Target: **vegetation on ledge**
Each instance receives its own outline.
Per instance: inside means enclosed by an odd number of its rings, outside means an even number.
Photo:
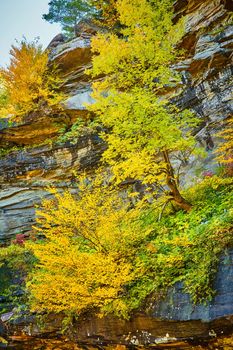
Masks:
[[[11,58],[10,64],[8,67],[0,69],[0,117],[9,118],[14,121],[21,122],[29,113],[36,112],[40,112],[47,113],[53,109],[57,109],[61,111],[61,103],[64,99],[65,95],[59,90],[62,83],[57,67],[47,64],[49,63],[48,52],[42,50],[42,47],[35,41],[30,43],[24,39],[15,46],[13,45],[10,52]]]
[[[177,51],[176,46],[183,34],[184,22],[173,24],[172,1],[132,0],[100,1],[91,1],[106,19],[107,24],[111,13],[113,24],[118,24],[117,30],[95,36],[92,41],[93,65],[88,73],[96,80],[93,86],[95,103],[87,108],[92,112],[89,120],[77,119],[69,130],[63,130],[58,142],[72,141],[85,131],[102,130],[99,136],[108,144],[100,163],[105,166],[91,178],[78,174],[77,193],[72,195],[68,189],[61,193],[52,188],[53,199],[44,201],[37,211],[37,221],[30,239],[25,237],[0,250],[0,261],[8,267],[23,270],[22,278],[31,310],[40,313],[63,313],[67,316],[76,317],[90,311],[99,315],[112,314],[127,318],[135,310],[164,294],[180,280],[195,303],[210,300],[214,295],[213,283],[221,254],[233,246],[232,236],[233,224],[233,180],[226,171],[232,163],[232,120],[221,135],[226,141],[219,149],[219,161],[228,166],[223,178],[208,174],[194,186],[184,190],[181,185],[181,168],[188,163],[189,158],[199,152],[194,135],[198,121],[191,111],[178,109],[171,101],[161,97],[161,93],[174,87],[180,76],[170,69],[182,53]],[[13,48],[13,60],[9,68],[1,72],[3,79],[0,99],[1,107],[15,119],[25,117],[31,112],[40,109],[44,111],[51,106],[59,106],[64,97],[58,93],[60,81],[56,72],[49,75],[48,56],[31,44],[23,42],[19,48]],[[66,18],[60,17],[64,26]],[[26,73],[23,80],[21,72]],[[50,1],[51,7],[56,1]],[[107,16],[106,9],[111,9]]]
[[[232,246],[233,214],[233,182],[231,178],[223,179],[213,176],[205,179],[185,192],[193,206],[192,212],[175,211],[172,207],[167,207],[161,219],[161,209],[144,201],[140,201],[133,205],[135,193],[131,195],[131,201],[126,201],[98,177],[93,182],[83,179],[78,196],[72,196],[69,191],[59,195],[54,189],[55,199],[45,201],[41,209],[37,212],[38,218],[33,238],[0,250],[0,260],[18,268],[23,265],[24,272],[28,265],[29,274],[26,280],[32,310],[40,313],[63,312],[68,316],[77,316],[90,310],[99,314],[113,313],[121,317],[128,317],[133,310],[149,304],[145,303],[148,297],[157,299],[178,281],[184,282],[184,290],[189,293],[195,303],[210,300],[214,295],[213,283],[217,270],[220,255]]]

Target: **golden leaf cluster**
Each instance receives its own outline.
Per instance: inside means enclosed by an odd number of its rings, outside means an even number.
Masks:
[[[49,66],[48,53],[43,51],[40,45],[38,45],[36,41],[30,43],[23,39],[17,46],[13,45],[10,52],[11,58],[9,66],[0,70],[0,75],[3,82],[5,92],[7,96],[7,103],[1,104],[0,107],[0,112],[2,117],[10,117],[15,120],[20,120],[30,112],[35,111],[44,111],[52,107],[59,106],[64,97],[62,93],[58,91],[62,81],[59,77],[57,68],[54,66]]]
[[[38,240],[25,243],[28,249],[32,251],[38,261],[27,286],[31,294],[31,301],[32,309],[36,311],[57,312],[71,313],[77,315],[92,308],[104,313],[105,307],[112,305],[111,309],[116,313],[125,314],[127,307],[121,299],[125,292],[127,284],[135,278],[132,266],[138,244],[150,233],[148,229],[143,230],[138,221],[141,209],[139,205],[130,211],[128,203],[98,177],[93,181],[84,179],[80,182],[78,195],[72,195],[68,190],[61,194],[55,190],[50,189],[55,199],[44,201],[41,210],[37,211],[37,223],[36,228]]]
[[[233,166],[233,117],[230,117],[227,122],[224,129],[222,131],[218,133],[218,136],[222,138],[224,140],[223,141],[217,149],[216,153],[218,153],[218,157],[217,158],[219,162],[225,165],[232,166]]]

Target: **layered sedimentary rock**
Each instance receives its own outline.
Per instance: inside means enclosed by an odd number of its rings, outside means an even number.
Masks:
[[[0,177],[1,187],[0,196],[0,241],[8,241],[14,237],[16,233],[25,233],[29,232],[34,221],[35,213],[34,205],[40,203],[42,198],[49,195],[46,187],[53,185],[59,188],[71,188],[75,186],[75,180],[74,169],[90,171],[95,167],[99,160],[103,149],[103,144],[97,135],[87,135],[80,138],[77,144],[70,144],[53,146],[47,145],[35,147],[27,150],[15,151],[6,156],[0,160]]]
[[[77,37],[67,43],[62,35],[57,36],[50,45],[51,53],[51,60],[59,66],[65,79],[64,89],[69,96],[66,101],[64,113],[52,115],[30,115],[22,125],[7,127],[3,122],[0,128],[0,147],[28,147],[24,150],[16,150],[0,159],[0,186],[2,190],[0,205],[0,238],[7,239],[19,231],[28,231],[34,219],[34,213],[33,204],[45,195],[44,188],[52,181],[69,181],[72,172],[77,166],[92,167],[100,157],[101,149],[100,142],[95,141],[91,144],[95,137],[83,137],[74,145],[34,146],[55,138],[63,124],[69,127],[76,118],[86,116],[85,103],[92,103],[90,77],[86,75],[85,70],[91,65],[91,51],[90,46],[91,36],[95,34],[98,28],[85,21],[76,28]],[[196,135],[198,141],[208,152],[206,159],[191,159],[189,163],[184,170],[186,184],[192,181],[193,177],[207,170],[215,171],[217,165],[214,161],[212,152],[219,140],[215,136],[216,132],[222,127],[225,119],[232,114],[233,107],[232,96],[232,62],[233,28],[230,15],[232,9],[231,2],[219,0],[212,1],[177,0],[174,5],[175,11],[174,22],[182,16],[186,16],[186,32],[180,46],[186,50],[184,60],[176,64],[173,68],[181,72],[181,82],[177,89],[177,95],[175,101],[179,107],[192,109],[201,120],[201,126]]]
[[[58,115],[30,115],[23,124],[16,126],[8,126],[3,121],[0,126],[0,145],[3,149],[15,147],[12,151],[0,158],[0,238],[1,242],[10,240],[15,234],[29,232],[34,221],[34,204],[40,202],[48,193],[45,188],[51,184],[60,188],[75,186],[73,170],[78,169],[93,169],[98,162],[104,147],[97,135],[82,135],[75,144],[68,143],[64,144],[54,142],[40,145],[48,140],[55,140],[62,125],[66,123],[67,129],[77,117],[86,115],[85,103],[92,103],[90,77],[86,75],[85,71],[91,64],[90,39],[97,29],[86,24],[76,28],[77,37],[67,43],[60,35],[51,45],[51,60],[57,63],[65,78],[64,89],[69,95],[65,104],[65,113]],[[187,16],[186,25],[186,32],[180,45],[185,50],[184,59],[173,66],[181,73],[181,80],[177,90],[177,95],[174,100],[179,107],[192,109],[201,120],[201,126],[196,133],[197,141],[208,151],[205,159],[192,159],[184,170],[186,174],[185,182],[193,181],[193,177],[201,174],[207,170],[215,171],[216,165],[213,152],[219,141],[216,132],[223,127],[224,122],[232,113],[233,108],[232,95],[232,63],[233,29],[231,16],[232,2],[227,0],[179,0],[174,3],[175,11],[174,22],[183,15]],[[170,306],[167,301],[154,310],[152,317],[169,317],[174,320],[185,319],[184,312],[187,320],[194,319],[205,319],[209,321],[219,317],[233,314],[232,306],[233,294],[231,279],[226,285],[228,289],[224,289],[224,280],[217,277],[216,284],[218,295],[211,305],[194,309],[187,296],[182,295],[178,285],[175,294],[169,294],[173,302]],[[232,267],[232,255],[230,255],[229,271],[225,270],[226,266],[224,262],[220,266],[226,277],[230,279],[233,274]],[[99,329],[96,325],[93,329],[93,334],[98,334]],[[127,329],[134,326],[129,322]],[[141,333],[145,326],[142,322]],[[229,325],[233,321],[229,317]],[[135,325],[135,332],[139,329]]]
[[[26,233],[30,231],[35,218],[35,206],[45,197],[49,196],[47,187],[52,185],[61,188],[74,187],[74,170],[80,170],[93,171],[101,156],[104,146],[98,135],[88,134],[79,137],[78,141],[62,143],[57,141],[60,130],[65,125],[67,130],[78,117],[84,118],[86,114],[84,103],[92,101],[90,97],[90,82],[84,73],[85,69],[90,66],[91,57],[90,46],[90,35],[96,32],[95,27],[88,34],[80,33],[79,37],[68,42],[64,42],[64,38],[59,34],[51,44],[51,61],[55,61],[61,70],[65,80],[64,90],[68,96],[62,112],[52,115],[48,112],[41,115],[32,113],[19,125],[7,126],[7,122],[2,122],[0,126],[0,147],[7,155],[0,157],[0,242],[10,241],[18,233]]]

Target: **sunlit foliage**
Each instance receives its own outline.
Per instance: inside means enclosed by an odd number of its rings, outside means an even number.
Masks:
[[[2,108],[6,106],[8,102],[8,97],[5,85],[3,79],[2,80],[0,75],[0,105]]]
[[[221,253],[233,245],[232,236],[233,224],[232,197],[233,187],[231,178],[221,179],[212,175],[181,194],[179,186],[179,169],[196,147],[191,128],[197,123],[189,111],[180,111],[160,95],[167,93],[169,97],[179,78],[170,68],[177,58],[178,54],[175,47],[183,33],[182,24],[172,25],[172,1],[136,0],[99,1],[99,5],[93,0],[102,14],[108,9],[114,12],[113,24],[119,21],[120,32],[97,35],[92,42],[92,49],[95,54],[91,73],[97,81],[93,84],[95,103],[88,108],[96,114],[95,125],[99,123],[103,131],[101,136],[109,145],[102,158],[108,165],[109,174],[104,177],[98,174],[94,179],[80,178],[78,186],[63,192],[51,189],[52,199],[43,201],[41,209],[37,209],[37,221],[32,239],[26,242],[19,235],[17,250],[21,261],[28,257],[33,258],[27,282],[27,290],[30,294],[30,310],[42,313],[60,313],[72,316],[78,316],[89,311],[102,315],[109,313],[128,318],[131,311],[148,304],[147,297],[156,298],[178,282],[183,282],[185,291],[189,292],[195,303],[210,299],[214,296],[213,283]],[[20,48],[13,48],[13,60],[8,70],[3,70],[2,101],[9,104],[8,112],[15,117],[22,117],[28,112],[53,105],[61,97],[52,93],[57,90],[57,80],[49,76],[46,56],[32,44],[22,42]],[[138,200],[139,194],[133,192],[130,196],[114,185],[137,179],[146,188],[143,200]],[[60,141],[70,141],[78,136],[87,125],[79,119]],[[228,157],[231,147],[232,120],[222,135],[227,142],[219,149],[222,157]],[[6,257],[15,261],[14,246],[0,252],[0,262],[5,261]],[[17,84],[22,84],[18,96],[15,89]],[[159,200],[162,204],[162,214],[158,204]],[[175,205],[165,206],[171,200]],[[52,92],[48,87],[56,86]]]
[[[92,49],[95,54],[93,62],[92,76],[97,77],[104,74],[104,78],[93,84],[95,104],[88,108],[95,112],[101,123],[108,129],[107,133],[102,135],[108,144],[108,148],[103,157],[111,166],[117,182],[130,178],[138,179],[147,184],[158,184],[157,188],[160,192],[164,185],[168,187],[167,200],[172,200],[181,208],[188,211],[191,207],[181,195],[178,186],[178,174],[176,174],[172,163],[174,154],[178,155],[181,152],[191,151],[194,147],[194,139],[191,135],[191,128],[195,121],[190,112],[186,111],[180,111],[158,95],[161,89],[172,88],[179,77],[171,70],[170,66],[178,56],[174,46],[181,38],[183,31],[182,23],[172,25],[172,10],[170,1],[124,0],[117,0],[116,7],[122,27],[121,35],[111,34],[100,34],[92,39]]]
[[[45,111],[50,108],[60,108],[60,103],[64,98],[63,94],[57,91],[61,84],[57,69],[53,66],[48,66],[48,53],[43,51],[41,46],[35,41],[30,43],[23,39],[17,46],[12,46],[10,53],[11,60],[9,66],[0,70],[0,75],[4,85],[4,90],[7,97],[7,102],[1,103],[1,116],[9,116],[15,120],[20,120],[30,112],[35,111]]]
[[[180,211],[175,214],[167,212],[160,222],[155,222],[154,229],[159,233],[151,243],[157,250],[156,260],[159,267],[158,273],[161,283],[159,290],[168,284],[181,280],[184,284],[184,290],[190,294],[194,303],[202,303],[212,299],[216,292],[214,289],[214,282],[218,269],[219,259],[221,255],[228,254],[227,249],[232,246],[233,242],[232,236],[233,228],[233,182],[231,178],[227,179],[223,179],[216,176],[206,178],[186,191],[186,195],[187,199],[192,201],[193,205],[193,209],[190,213],[186,214]]]
[[[97,10],[97,16],[95,16],[94,20],[102,26],[106,26],[110,29],[120,22],[119,21],[118,14],[116,8],[116,0],[89,0],[91,5]]]
[[[146,308],[150,309],[150,305],[155,306],[153,300],[159,299],[161,295],[166,295],[168,289],[178,282],[183,282],[184,289],[191,297],[193,303],[203,303],[212,299],[215,294],[214,285],[220,257],[228,254],[228,248],[233,246],[232,232],[233,228],[233,186],[232,179],[222,179],[215,176],[207,178],[189,189],[186,193],[187,199],[192,200],[193,208],[190,213],[179,211],[175,213],[167,207],[161,220],[158,220],[159,214],[157,209],[150,205],[140,218],[142,226],[152,229],[151,233],[147,239],[147,243],[143,242],[138,248],[138,253],[134,261],[134,267],[135,271],[142,269],[144,273],[135,274],[135,278],[129,285],[124,300],[130,310],[139,308],[143,303]],[[147,303],[147,296],[151,296]]]
[[[87,311],[97,312],[99,316],[110,312],[122,317],[128,317],[131,311],[139,308],[146,300],[147,296],[156,297],[164,293],[178,281],[184,282],[185,289],[196,303],[210,299],[214,296],[213,283],[220,255],[225,249],[232,245],[233,213],[232,209],[233,193],[232,179],[220,179],[214,176],[205,180],[187,191],[186,198],[192,198],[193,206],[192,213],[172,212],[171,208],[167,208],[162,219],[158,220],[159,212],[156,207],[142,203],[135,207],[117,194],[98,178],[93,182],[84,179],[79,188],[78,196],[71,195],[68,190],[61,194],[54,190],[55,200],[44,201],[42,209],[37,212],[37,241],[26,242],[26,246],[35,256],[37,261],[28,279],[27,287],[31,295],[31,307],[33,311],[44,312],[63,312],[67,315],[77,316]]]
[[[131,211],[127,203],[97,177],[94,182],[83,179],[79,187],[79,195],[72,196],[68,190],[61,194],[56,191],[52,191],[55,196],[55,200],[44,201],[42,210],[37,211],[37,222],[36,229],[38,233],[38,241],[26,243],[38,260],[37,264],[31,275],[31,280],[28,284],[28,288],[32,296],[31,301],[32,309],[38,311],[70,313],[76,315],[93,308],[98,308],[102,313],[111,303],[111,311],[122,315],[126,314],[126,305],[121,299],[126,291],[125,286],[134,279],[134,273],[132,265],[138,246],[149,233],[148,228],[140,227],[138,220],[140,212],[140,206]]]
[[[230,117],[226,123],[225,128],[220,132],[218,134],[219,137],[223,138],[223,141],[217,149],[216,153],[218,154],[217,158],[219,162],[226,166],[226,170],[227,168],[232,176],[233,172],[233,117]]]

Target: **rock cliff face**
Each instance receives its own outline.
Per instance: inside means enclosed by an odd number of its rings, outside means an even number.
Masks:
[[[3,122],[0,126],[0,146],[4,149],[14,147],[12,152],[0,158],[0,240],[8,240],[18,232],[28,232],[34,220],[34,204],[39,202],[46,194],[45,187],[52,183],[58,186],[71,185],[73,168],[91,168],[98,162],[103,146],[97,136],[89,135],[81,137],[75,145],[67,144],[42,144],[55,138],[64,123],[68,128],[77,117],[86,115],[84,103],[93,102],[90,96],[91,88],[91,83],[84,70],[91,66],[91,55],[90,44],[91,36],[96,33],[98,27],[85,23],[76,28],[77,37],[71,41],[65,42],[62,35],[57,36],[51,43],[51,61],[55,61],[59,66],[65,79],[64,90],[70,95],[66,102],[65,113],[58,115],[30,115],[24,123],[18,126],[7,127]],[[174,66],[181,74],[182,79],[178,88],[177,92],[182,91],[175,100],[179,108],[191,108],[202,121],[202,127],[197,133],[197,140],[208,150],[208,156],[203,160],[193,159],[185,170],[186,174],[185,182],[189,183],[198,172],[212,169],[217,166],[213,161],[212,151],[218,141],[214,135],[222,126],[223,121],[231,114],[233,109],[232,94],[232,61],[233,29],[231,13],[232,6],[230,1],[214,0],[197,1],[191,0],[179,0],[174,3],[175,13],[174,21],[183,16],[187,16],[186,27],[186,33],[180,46],[185,49],[185,59]]]
[[[96,135],[88,135],[80,138],[77,144],[73,145],[71,144],[52,146],[47,145],[35,147],[25,150],[15,151],[0,159],[0,233],[0,241],[9,241],[17,233],[26,233],[31,230],[35,214],[34,205],[39,203],[41,199],[48,195],[45,188],[52,184],[61,188],[67,187],[72,188],[74,178],[73,169],[84,169],[88,170],[94,168],[100,158],[104,146]]]
[[[63,36],[57,36],[51,45],[51,60],[58,64],[66,80],[63,88],[69,95],[65,105],[66,112],[61,115],[30,115],[24,123],[18,126],[8,126],[3,121],[0,126],[0,149],[11,149],[10,153],[0,156],[0,242],[8,241],[17,233],[29,232],[34,221],[34,205],[47,195],[46,188],[50,184],[62,188],[68,186],[73,188],[73,169],[93,169],[98,162],[104,147],[97,135],[85,135],[79,138],[75,144],[69,144],[49,143],[48,140],[53,141],[64,123],[69,127],[76,118],[86,114],[84,103],[93,101],[90,96],[91,88],[89,77],[85,73],[85,69],[91,65],[91,55],[90,44],[91,36],[98,30],[93,26],[86,24],[76,28],[77,38],[65,43]],[[207,157],[203,160],[193,159],[186,169],[186,182],[190,181],[197,172],[202,172],[209,169],[214,170],[217,165],[213,162],[213,151],[219,141],[214,134],[221,128],[224,120],[232,114],[233,107],[232,96],[232,61],[233,31],[232,18],[233,4],[231,0],[177,0],[174,4],[175,12],[174,21],[183,16],[187,16],[186,31],[180,46],[186,50],[184,59],[176,64],[173,68],[181,72],[181,80],[177,90],[175,101],[179,107],[192,109],[202,121],[202,125],[196,135],[198,141],[204,146],[208,153]],[[221,301],[215,300],[217,310],[209,314],[208,320],[223,316],[233,314],[233,309],[229,307],[233,299],[233,290],[225,293],[230,300],[225,300],[226,308],[220,307]],[[189,309],[191,303],[182,297],[187,319],[193,319],[204,318],[209,309],[193,312]],[[186,318],[173,308],[172,314],[165,306],[158,310],[154,310],[154,317],[170,315],[172,319],[182,319]],[[221,288],[221,283],[217,281],[217,288]]]
[[[192,108],[203,121],[202,128],[198,134],[199,140],[205,144],[208,150],[213,148],[215,144],[210,141],[211,134],[215,130],[221,128],[221,124],[223,120],[232,114],[233,103],[232,102],[232,48],[233,30],[232,19],[229,21],[230,11],[229,1],[177,1],[175,5],[177,13],[176,17],[183,15],[187,15],[186,33],[180,46],[186,49],[187,55],[185,59],[177,64],[175,68],[182,72],[182,81],[186,88],[182,94],[177,99],[177,104],[181,107]]]

